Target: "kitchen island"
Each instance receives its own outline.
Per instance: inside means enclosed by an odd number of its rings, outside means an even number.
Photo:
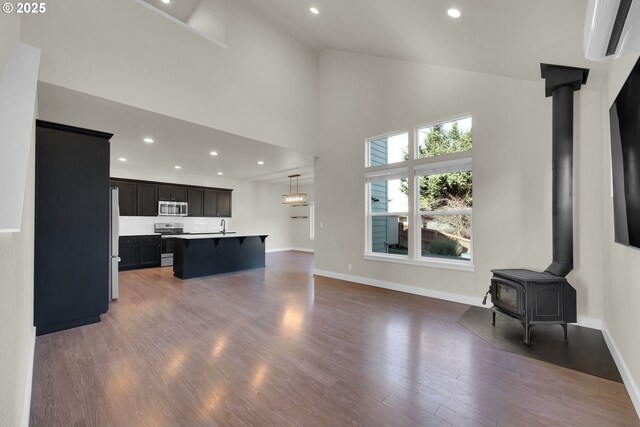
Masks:
[[[215,233],[209,234],[183,235],[175,236],[174,259],[173,264],[174,276],[183,279],[187,279],[228,273],[265,267],[265,246],[266,234],[228,234]]]

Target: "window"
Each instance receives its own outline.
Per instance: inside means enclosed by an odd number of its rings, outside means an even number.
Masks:
[[[370,201],[370,229],[369,240],[371,244],[369,250],[373,253],[381,253],[408,256],[408,195],[405,189],[407,180],[406,169],[395,172],[396,176],[376,175],[369,176],[368,190]]]
[[[369,140],[367,145],[368,149],[368,166],[376,166],[394,163],[402,162],[406,160],[406,156],[408,152],[409,138],[409,134],[405,132],[393,135],[385,136]]]
[[[455,268],[472,269],[472,117],[466,117],[417,128],[412,139],[407,131],[370,138],[366,141],[367,161],[365,174],[366,182],[366,242],[365,257],[401,262],[440,265]]]

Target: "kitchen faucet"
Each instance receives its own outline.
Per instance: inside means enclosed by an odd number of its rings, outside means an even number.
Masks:
[[[225,235],[226,235],[226,224],[225,219],[222,219],[220,224],[222,227],[222,234]]]

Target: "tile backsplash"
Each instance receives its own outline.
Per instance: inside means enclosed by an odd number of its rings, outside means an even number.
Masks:
[[[221,218],[171,217],[164,216],[162,217],[140,217],[120,216],[120,223],[119,232],[120,236],[135,235],[145,235],[154,233],[154,223],[167,223],[171,222],[184,223],[184,232],[216,232],[222,230],[221,222]],[[225,218],[227,230],[232,230],[229,218]]]

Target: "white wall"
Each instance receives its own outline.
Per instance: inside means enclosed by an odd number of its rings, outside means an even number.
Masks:
[[[34,340],[33,319],[33,281],[34,221],[34,170],[35,160],[32,135],[31,139],[23,142],[31,146],[25,193],[21,231],[17,233],[0,233],[0,425],[13,426],[27,425],[23,417],[28,416],[28,404],[30,396],[30,373]],[[19,40],[20,28],[20,19],[15,15],[2,15],[0,29],[0,69],[3,69],[10,51]]]
[[[291,218],[291,216],[309,216],[310,210],[310,206],[305,207],[288,207],[292,234],[292,248],[310,251],[314,251],[314,240],[310,240],[310,224],[311,218]],[[314,202],[314,188],[312,184],[308,184],[306,185],[300,185],[300,192],[307,194],[307,199],[310,204]]]
[[[226,6],[224,0],[201,0],[185,23],[204,34],[212,37],[219,42],[226,43]]]
[[[45,82],[273,144],[308,152],[316,135],[318,58],[316,52],[292,37],[246,0],[233,0],[226,4],[226,49],[219,46],[132,0],[57,0],[43,15],[23,17],[22,41],[43,50],[40,79]]]
[[[609,109],[637,60],[638,55],[624,57],[613,62],[608,78],[607,96],[603,101],[602,113],[604,126],[601,148],[604,162],[603,179],[604,238],[605,257],[604,262],[604,322],[610,335],[627,367],[631,382],[624,379],[640,415],[640,394],[638,388],[640,384],[640,334],[637,328],[640,323],[640,257],[640,251],[614,242],[614,235],[610,148]]]
[[[336,51],[323,51],[320,61],[320,146],[315,168],[316,229],[315,253],[316,269],[409,285],[421,289],[471,296],[479,302],[489,286],[492,268],[528,268],[543,271],[551,261],[551,100],[544,97],[544,82],[533,82]],[[364,260],[364,138],[466,113],[473,114],[474,150],[474,204],[473,225],[475,273]],[[602,319],[602,210],[600,94],[589,89],[576,93],[575,168],[575,269],[567,278],[578,291],[578,315]]]
[[[170,171],[165,173],[157,170],[139,168],[136,172],[121,170],[112,165],[111,172],[111,177],[147,180],[154,181],[232,189],[232,218],[228,220],[227,229],[244,233],[269,234],[266,243],[267,250],[287,248],[292,246],[292,233],[287,207],[281,204],[281,195],[288,191],[288,187],[243,180],[236,180]],[[169,221],[184,222],[182,218],[157,217],[148,219],[137,220],[137,225],[141,231],[150,232],[153,222],[165,222]],[[130,231],[134,225],[135,220],[125,218],[124,232]],[[212,226],[219,223],[221,219],[214,219]]]

